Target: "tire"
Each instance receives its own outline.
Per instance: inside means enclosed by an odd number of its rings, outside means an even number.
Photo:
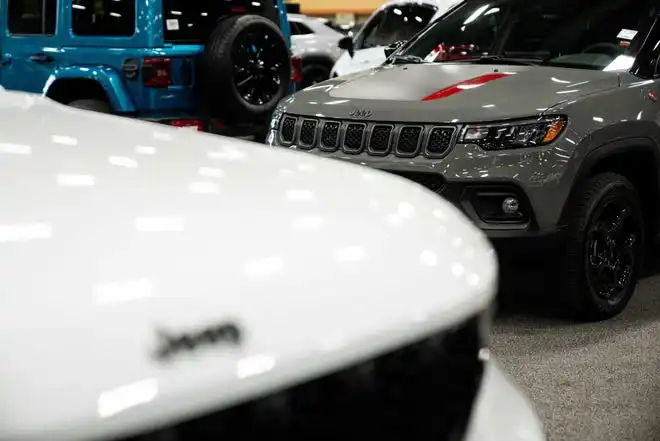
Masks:
[[[582,321],[598,321],[612,318],[623,311],[634,293],[643,264],[645,233],[644,218],[637,190],[624,176],[608,172],[591,177],[571,200],[568,234],[561,265],[560,283],[565,307],[569,308],[569,314]],[[603,280],[612,282],[618,280],[619,284],[604,284]],[[619,264],[617,272],[617,257]]]
[[[303,89],[318,83],[330,79],[330,69],[322,64],[310,64],[309,66],[305,66],[302,71],[302,75],[303,79],[301,87]]]
[[[201,97],[204,101],[211,115],[229,124],[243,124],[259,121],[265,121],[274,110],[277,104],[285,95],[291,80],[291,65],[289,51],[285,40],[277,25],[272,20],[256,15],[241,15],[222,19],[210,36],[200,60],[198,75],[198,85]]]
[[[106,101],[95,99],[80,99],[69,102],[67,105],[71,107],[102,113],[112,113],[113,111],[110,105]]]

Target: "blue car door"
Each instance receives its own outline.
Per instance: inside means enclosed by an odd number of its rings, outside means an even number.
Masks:
[[[57,47],[54,43],[56,31],[58,0],[1,0],[2,6],[4,23],[0,28],[3,32],[0,36],[0,48],[2,52],[0,72],[0,80],[3,88],[36,93],[41,93],[44,87],[52,73],[57,61],[58,53]]]

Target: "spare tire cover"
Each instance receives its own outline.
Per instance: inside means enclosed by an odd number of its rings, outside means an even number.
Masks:
[[[279,101],[284,97],[291,79],[291,67],[289,51],[285,40],[279,28],[272,20],[256,15],[241,15],[226,18],[220,21],[210,36],[198,66],[198,90],[211,115],[220,119],[227,123],[243,124],[267,120]]]

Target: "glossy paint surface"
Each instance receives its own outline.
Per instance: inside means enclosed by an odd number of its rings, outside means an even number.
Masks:
[[[116,113],[140,113],[147,117],[154,113],[160,116],[176,116],[184,112],[199,113],[200,109],[196,89],[179,78],[186,60],[193,60],[203,52],[205,46],[198,44],[167,44],[164,39],[162,1],[136,0],[136,29],[134,35],[119,37],[75,35],[72,30],[72,1],[61,1],[58,5],[55,35],[13,35],[3,26],[0,37],[0,84],[7,89],[47,95],[51,86],[59,79],[84,79],[97,81],[104,89]],[[172,61],[173,85],[167,88],[145,88],[138,76],[133,80],[125,78],[122,72],[122,65],[127,58],[141,60],[147,57],[169,57]],[[287,45],[291,47],[290,30],[283,0],[275,0],[279,11],[279,24]],[[33,62],[29,57],[41,53],[46,54],[53,59],[48,63]],[[7,0],[0,0],[0,11],[2,18],[6,20]],[[295,92],[295,85],[290,84],[289,93]]]
[[[347,52],[342,53],[332,70],[331,76],[343,76],[363,71],[374,68],[382,64],[386,59],[383,46],[364,48],[360,47],[356,49],[353,57]],[[378,13],[391,6],[411,4],[413,3],[433,6],[437,8],[436,14],[432,17],[431,21],[435,20],[461,1],[459,0],[391,0],[386,2],[371,15],[354,40],[358,42],[371,21],[374,20]]]
[[[563,209],[585,158],[613,140],[618,140],[634,147],[640,138],[650,140],[655,146],[652,151],[657,152],[660,144],[659,103],[651,97],[660,94],[658,81],[641,78],[623,69],[604,71],[536,66],[485,65],[461,63],[385,66],[331,80],[307,89],[282,101],[280,112],[341,119],[351,119],[350,113],[356,109],[371,111],[370,121],[405,123],[452,124],[460,131],[465,124],[534,118],[544,115],[564,115],[568,117],[568,127],[556,141],[546,146],[494,151],[487,151],[474,144],[455,144],[442,159],[432,159],[419,155],[413,158],[402,158],[392,155],[377,158],[366,153],[351,155],[340,152],[324,153],[314,149],[313,154],[336,158],[380,169],[438,173],[449,182],[468,183],[510,182],[524,190],[535,213],[538,233],[552,233],[559,227]],[[475,222],[493,237],[519,234],[520,228],[508,229],[493,227],[474,217]],[[449,88],[455,92],[434,100],[424,101],[425,97]],[[471,84],[476,79],[495,74],[508,74],[494,81]],[[273,137],[270,145],[277,145],[277,138]]]
[[[349,365],[370,356],[423,338],[487,309],[494,295],[497,269],[495,257],[484,235],[472,226],[457,209],[420,187],[378,171],[281,149],[69,108],[37,96],[0,91],[0,172],[5,183],[0,189],[0,264],[3,269],[0,345],[7,361],[0,364],[0,440],[76,441],[136,433],[145,428],[215,409]],[[236,323],[245,337],[240,345],[211,345],[179,354],[167,363],[155,358],[160,331],[193,332],[228,321]]]

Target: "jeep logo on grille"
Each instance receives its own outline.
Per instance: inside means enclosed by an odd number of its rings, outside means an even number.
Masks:
[[[367,119],[371,117],[372,116],[372,112],[371,110],[359,109],[353,109],[348,115],[354,119]]]
[[[160,342],[155,354],[156,358],[160,360],[165,361],[182,352],[192,352],[204,346],[210,346],[222,344],[236,346],[240,344],[242,336],[238,326],[232,323],[221,323],[217,325],[211,326],[186,333],[172,333],[161,329],[157,332]]]

